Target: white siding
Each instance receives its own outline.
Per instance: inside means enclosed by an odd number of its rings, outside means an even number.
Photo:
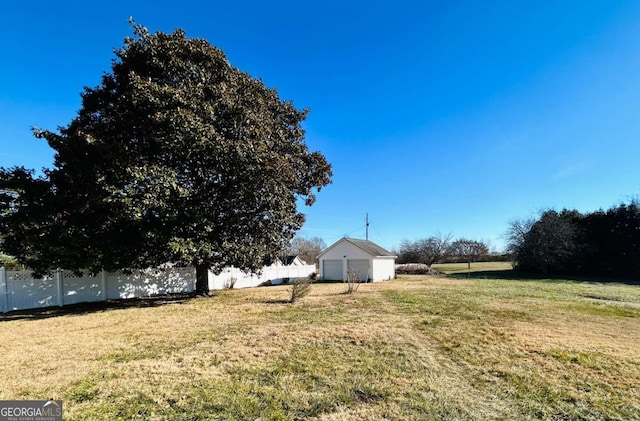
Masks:
[[[373,260],[373,276],[372,278],[374,282],[387,280],[395,278],[395,258],[379,258]]]
[[[359,248],[345,241],[336,245],[321,256],[321,259],[344,259],[342,258],[351,259],[371,259],[372,257],[370,254]]]
[[[343,280],[347,278],[348,269],[356,269],[363,280],[370,280],[376,282],[395,278],[395,256],[391,256],[387,255],[379,256],[374,255],[357,245],[345,238],[337,242],[321,253],[319,259],[321,275],[323,279],[334,280]],[[339,278],[337,275],[338,260],[341,265],[342,273]]]

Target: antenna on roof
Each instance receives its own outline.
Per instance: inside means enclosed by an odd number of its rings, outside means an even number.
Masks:
[[[366,239],[368,242],[368,236],[369,224],[368,213],[366,213]]]

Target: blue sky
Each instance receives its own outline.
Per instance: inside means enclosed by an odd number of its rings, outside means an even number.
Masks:
[[[370,214],[370,239],[392,250],[404,239],[419,239],[438,232],[491,241],[499,249],[509,219],[530,216],[541,208],[575,208],[583,212],[609,207],[640,194],[640,1],[398,1],[230,2],[184,0],[179,2],[115,0],[107,3],[30,1],[8,3],[0,16],[0,166],[50,167],[53,151],[29,132],[32,126],[51,129],[68,124],[79,109],[82,86],[96,86],[114,58],[112,51],[132,32],[126,20],[130,15],[153,31],[169,32],[181,26],[192,37],[204,38],[226,52],[232,64],[280,90],[281,97],[312,110],[305,124],[309,148],[323,152],[334,167],[334,183],[321,191],[314,207],[302,209],[308,216],[301,235],[321,237],[329,244],[346,235],[363,238],[365,213]]]

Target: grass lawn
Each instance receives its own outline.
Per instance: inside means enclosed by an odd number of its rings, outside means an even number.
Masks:
[[[65,420],[126,419],[290,419],[313,418],[325,420],[402,419],[640,419],[640,285],[547,280],[477,279],[472,278],[416,276],[361,286],[356,294],[347,295],[343,284],[315,284],[310,295],[295,304],[287,304],[287,286],[222,291],[213,297],[154,301],[154,305],[119,306],[92,311],[0,316],[0,353],[2,360],[0,399],[63,399]]]
[[[471,265],[471,271],[501,271],[512,270],[512,262],[473,262]],[[435,264],[431,266],[444,274],[461,273],[468,273],[468,263],[444,263],[442,264]]]

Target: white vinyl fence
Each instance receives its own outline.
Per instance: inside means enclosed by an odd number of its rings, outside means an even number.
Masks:
[[[273,285],[282,284],[285,279],[298,278],[306,278],[317,270],[315,265],[306,265],[302,266],[265,266],[259,274],[248,273],[234,267],[227,267],[219,274],[215,274],[209,270],[209,290],[215,290],[229,288],[233,285],[233,288],[239,288],[256,287],[268,281]]]
[[[11,311],[69,305],[79,303],[154,296],[166,294],[191,292],[195,290],[196,275],[194,267],[174,268],[163,270],[137,270],[130,274],[102,272],[94,276],[86,275],[78,277],[69,271],[57,270],[40,279],[34,278],[31,271],[8,271],[0,266],[0,312],[5,313]],[[267,266],[258,274],[247,273],[233,267],[225,268],[219,275],[209,271],[209,290],[230,288],[232,284],[234,288],[256,287],[268,281],[273,285],[282,284],[286,278],[306,278],[317,270],[313,264],[304,266]]]
[[[164,271],[152,270],[135,271],[131,274],[102,272],[94,276],[85,275],[81,277],[76,276],[71,272],[58,269],[41,279],[32,278],[31,271],[8,271],[0,267],[0,310],[3,314],[9,311],[57,306],[61,306],[78,303],[153,296],[167,294],[192,292],[195,288],[195,267],[165,269]]]

